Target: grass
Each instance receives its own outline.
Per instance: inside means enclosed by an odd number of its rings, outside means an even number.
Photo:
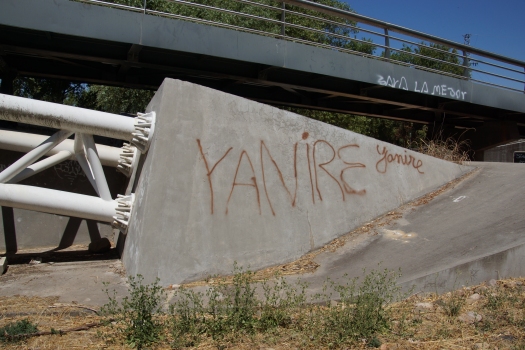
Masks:
[[[470,161],[471,159],[469,154],[472,153],[469,140],[465,140],[457,141],[462,138],[463,134],[453,137],[444,138],[441,131],[434,138],[426,140],[420,139],[415,148],[416,151],[427,155],[453,162],[461,164],[461,163]]]
[[[135,347],[166,349],[257,349],[261,348],[284,349],[364,349],[377,347],[383,349],[525,349],[525,279],[512,279],[499,281],[493,286],[484,284],[472,287],[466,287],[440,295],[433,294],[417,295],[397,302],[393,300],[400,295],[394,284],[398,274],[388,270],[367,272],[360,280],[346,279],[337,282],[327,281],[325,291],[311,299],[305,297],[305,285],[291,285],[282,277],[257,282],[253,280],[253,273],[237,268],[231,283],[220,279],[210,286],[207,292],[198,292],[189,288],[178,288],[168,308],[158,309],[166,300],[157,283],[144,285],[140,279],[133,281],[137,296],[115,306],[112,316],[116,322],[103,324],[97,328],[64,334],[55,333],[21,340],[17,343],[1,343],[3,349],[42,349],[73,348],[81,344],[85,348],[127,349]],[[86,323],[103,321],[108,316],[90,315],[76,315],[66,312],[58,314],[50,308],[56,300],[38,298],[10,297],[0,299],[1,315],[19,313],[21,317],[15,316],[0,318],[0,329],[5,329],[24,322],[44,330],[70,328]],[[144,308],[134,301],[149,300],[146,304],[154,306],[142,310],[146,323],[132,316],[128,319],[117,317],[120,311],[123,315],[126,309]],[[472,322],[463,322],[460,318],[469,312],[482,317]],[[156,337],[148,338],[144,331],[149,329]],[[26,310],[38,310],[28,316]],[[136,341],[141,336],[145,337],[142,343]],[[130,337],[129,330],[137,332]],[[329,302],[330,297],[338,300]]]

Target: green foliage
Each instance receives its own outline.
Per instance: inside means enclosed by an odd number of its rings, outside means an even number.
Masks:
[[[422,124],[397,121],[385,119],[329,112],[297,108],[287,108],[289,111],[339,127],[353,131],[360,134],[404,147],[414,147],[417,140],[426,138],[427,132],[427,126]]]
[[[24,77],[17,77],[14,81],[14,95],[34,99],[103,111],[116,114],[127,113],[135,114],[138,112],[144,112],[147,105],[154,95],[154,91],[148,90],[96,85],[78,84],[60,80]]]
[[[106,293],[110,301],[102,307],[101,313],[114,316],[116,321],[121,327],[119,330],[123,332],[129,345],[141,349],[160,340],[164,327],[163,323],[157,320],[155,316],[161,313],[165,298],[164,290],[158,283],[158,278],[154,283],[147,285],[143,285],[143,278],[140,274],[135,277],[129,276],[130,292],[130,296],[123,299],[120,305],[116,300],[115,293],[112,297],[106,288]]]
[[[50,79],[25,77],[26,76],[20,76],[13,81],[14,95],[39,100],[64,104],[74,105],[76,100],[82,95],[84,88],[84,84],[72,83],[67,81]]]
[[[449,297],[444,300],[442,306],[447,316],[454,317],[459,315],[465,303],[465,299],[463,295],[461,293],[454,291],[455,292],[450,292]]]
[[[376,335],[390,328],[391,322],[390,313],[386,306],[398,297],[400,289],[395,285],[399,274],[386,270],[380,271],[373,271],[365,275],[362,281],[356,278],[339,284],[330,281],[329,288],[335,291],[339,296],[339,303],[333,303],[328,298],[325,302],[330,303],[330,307],[326,309],[320,308],[316,311],[320,317],[311,329],[312,334],[324,344],[332,344],[332,347],[349,342],[355,342],[361,339],[367,339],[369,344],[375,343]]]
[[[25,319],[12,323],[0,328],[0,342],[14,342],[22,340],[24,335],[35,333],[38,331],[37,326],[38,325],[31,323],[28,319]]]
[[[370,347],[379,347],[381,343],[376,335],[390,328],[390,315],[386,306],[398,296],[399,289],[394,285],[398,275],[387,270],[366,274],[360,284],[357,278],[349,281],[344,277],[344,284],[329,283],[330,288],[339,294],[341,302],[327,308],[319,304],[308,304],[305,291],[308,285],[301,283],[291,285],[282,277],[260,282],[253,281],[253,272],[243,270],[235,265],[232,283],[227,283],[223,280],[210,286],[205,294],[182,288],[177,291],[174,297],[175,303],[170,307],[171,315],[171,331],[174,341],[171,346],[178,348],[198,345],[203,337],[210,336],[216,343],[218,347],[240,335],[250,335],[255,333],[272,334],[280,329],[289,329],[307,342],[315,341],[317,345],[332,343],[331,347],[342,344],[350,344],[366,338]],[[309,301],[330,303],[332,295],[326,292]],[[256,290],[262,291],[261,298],[257,297]]]
[[[154,91],[149,90],[133,89],[118,87],[91,85],[86,90],[79,101],[79,107],[86,107],[111,113],[126,113],[135,114],[138,112],[144,112],[147,105],[153,97]]]
[[[262,286],[264,297],[264,301],[261,308],[261,313],[257,326],[260,331],[265,331],[279,327],[289,327],[292,323],[291,314],[295,312],[300,314],[301,308],[306,302],[306,292],[307,284],[299,281],[296,288],[287,283],[285,278],[276,276],[275,282],[263,281]]]
[[[274,21],[281,21],[282,11],[282,2],[269,0],[258,0],[257,3],[275,8],[256,6],[231,0],[194,0],[193,3],[242,13],[248,16],[243,16],[226,12],[190,6],[163,0],[149,0],[146,5],[149,10],[162,12],[195,19],[217,22],[222,24],[234,26],[262,32],[266,35],[280,35],[283,29],[280,24]],[[285,34],[290,37],[321,44],[329,45],[371,54],[375,51],[375,47],[370,40],[364,39],[365,43],[354,40],[359,32],[355,22],[287,4],[286,9],[296,13],[286,13],[286,21],[289,25],[285,26]],[[317,0],[318,3],[348,11],[354,12],[347,3],[336,0]],[[109,2],[143,8],[143,0],[110,0]],[[269,20],[256,19],[252,16],[262,17]],[[303,28],[314,29],[308,30]]]
[[[396,51],[391,53],[391,59],[439,71],[461,76],[465,76],[465,67],[462,67],[463,61],[456,55],[458,54],[457,50],[440,44],[427,44],[423,42],[416,47],[404,45],[402,51]],[[413,54],[429,57],[429,58],[414,56]]]

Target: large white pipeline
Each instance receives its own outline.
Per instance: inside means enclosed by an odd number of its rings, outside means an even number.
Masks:
[[[0,184],[0,205],[10,207],[43,212],[66,216],[79,217],[104,222],[112,223],[117,213],[116,209],[118,205],[117,200],[107,201],[97,197],[37,187],[13,184]]]
[[[25,153],[29,152],[46,140],[49,136],[26,133],[4,130],[0,130],[0,149],[8,150],[12,151]],[[119,159],[122,149],[105,145],[96,144],[97,151],[102,165],[106,166],[117,167],[119,164]],[[44,155],[47,156],[51,156],[63,151],[67,151],[71,153],[71,157],[67,158],[75,161],[74,148],[74,140],[66,139]]]
[[[59,104],[35,100],[3,94],[0,94],[0,119],[8,121],[17,122],[47,127],[56,129],[88,134],[92,134],[129,141],[131,142],[136,131],[134,118]]]

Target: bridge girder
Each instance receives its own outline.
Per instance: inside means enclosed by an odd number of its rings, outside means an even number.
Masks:
[[[521,135],[525,135],[525,113],[501,106],[485,105],[384,86],[376,82],[349,79],[335,74],[322,74],[297,68],[302,65],[288,56],[290,62],[280,66],[271,63],[271,57],[264,63],[212,54],[220,45],[198,52],[181,51],[175,47],[168,49],[135,42],[116,41],[68,34],[69,28],[63,27],[59,33],[0,24],[0,56],[8,66],[9,72],[29,76],[62,79],[70,81],[150,89],[156,89],[166,77],[184,80],[276,106],[290,106],[400,120],[426,124],[442,124],[460,128],[481,128],[486,122],[510,122],[515,124]],[[168,21],[178,26],[200,26],[197,24],[162,18],[153,18],[152,21]],[[371,66],[378,64],[387,65],[393,71],[404,67],[368,59]],[[310,48],[317,51],[321,50],[335,59],[340,59],[340,53],[318,48]],[[92,11],[103,14],[121,10],[93,7]],[[280,43],[277,39],[252,35],[257,40]],[[375,69],[356,65],[355,70]],[[230,31],[232,36],[249,34]],[[211,27],[210,31],[227,31],[224,29]],[[357,60],[353,55],[344,54],[348,59]],[[69,2],[67,6],[80,6]],[[125,16],[141,16],[133,13]],[[289,43],[285,45],[300,45]]]

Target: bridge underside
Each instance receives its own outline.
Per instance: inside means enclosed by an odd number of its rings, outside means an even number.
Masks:
[[[525,98],[522,94],[473,83],[371,59],[363,65],[363,57],[283,41],[219,28],[207,27],[207,35],[213,38],[204,38],[201,46],[209,49],[182,50],[189,44],[179,40],[191,41],[195,38],[181,38],[169,48],[162,44],[152,45],[155,40],[140,40],[133,41],[123,37],[122,41],[103,39],[106,28],[99,28],[96,34],[89,37],[70,35],[72,31],[54,24],[55,31],[46,30],[46,23],[32,25],[31,29],[7,24],[0,17],[0,58],[6,67],[2,77],[2,89],[8,93],[10,79],[17,75],[64,79],[70,81],[152,89],[157,89],[165,77],[183,80],[276,106],[291,106],[407,121],[458,128],[503,128],[507,136],[497,138],[496,144],[525,135]],[[407,73],[427,77],[432,91],[431,79],[437,79],[438,87],[442,79],[457,80],[459,86],[468,86],[470,97],[464,100],[419,92],[411,86],[406,90],[378,84],[376,71],[394,76],[407,76],[408,85],[413,84]],[[261,50],[248,54],[255,59],[235,59],[235,55],[213,54],[218,51],[205,40],[221,41],[221,35],[213,36],[213,31],[226,31],[237,37],[243,35],[262,40],[246,50]],[[326,55],[326,62],[318,65],[330,65],[331,55],[345,55],[350,60],[362,60],[351,65],[358,77],[351,79],[343,74],[322,74],[322,70],[303,68],[320,50]],[[300,45],[313,55],[307,58],[288,53],[283,61],[270,57],[271,51],[267,47],[282,45],[291,52],[292,45]],[[126,17],[143,15],[119,10],[91,6],[91,12],[124,13]],[[155,17],[151,21],[169,21],[181,26],[204,26],[191,23]],[[510,95],[509,104],[489,103],[493,98]],[[228,51],[228,38],[218,44],[224,50]],[[124,32],[126,24],[121,18],[115,18],[116,23],[120,21]],[[233,52],[240,50],[241,44],[238,39]],[[360,79],[364,71],[371,79]],[[480,142],[476,149],[488,148]],[[92,23],[104,23],[102,18]],[[475,101],[490,101],[484,105]]]

